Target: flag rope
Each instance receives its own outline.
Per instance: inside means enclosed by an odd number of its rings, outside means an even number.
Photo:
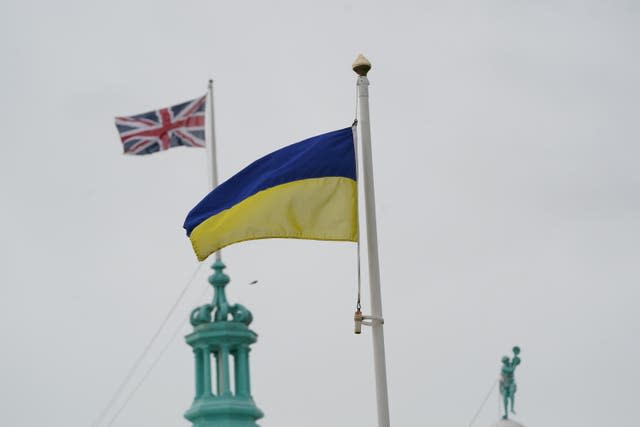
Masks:
[[[361,250],[360,237],[359,214],[359,191],[356,191],[357,196],[356,211],[358,225],[357,230],[357,242],[356,246],[357,254],[357,295],[356,310],[361,311]],[[355,102],[354,121],[352,125],[353,130],[356,172],[356,182],[359,187],[359,169],[358,160],[359,158],[358,153],[357,132],[359,100],[358,89],[356,86],[355,91]]]
[[[356,214],[358,224],[357,229],[357,239],[356,243],[357,259],[357,295],[356,310],[361,311],[361,246],[360,241],[359,210],[359,191],[357,191]],[[359,183],[358,151],[357,130],[357,116],[353,123],[352,128],[355,155],[356,183]],[[356,96],[356,113],[357,115],[358,101]]]
[[[107,425],[107,427],[111,427],[113,424],[119,417],[122,412],[127,406],[130,401],[141,387],[161,359],[164,354],[175,340],[179,333],[187,323],[188,317],[178,324],[178,326],[174,331],[169,340],[159,353],[143,376],[129,394]],[[201,300],[208,288],[204,288],[197,300]]]
[[[193,272],[189,280],[180,293],[174,303],[165,316],[160,325],[142,352],[135,361],[116,390],[107,404],[93,423],[92,426],[97,427],[103,420],[105,416],[115,403],[118,398],[137,370],[140,364],[144,359],[166,325],[169,319],[186,293],[190,286],[194,281],[203,263],[199,263]]]
[[[122,412],[126,407],[135,394],[146,380],[161,358],[169,347],[174,341],[178,334],[186,324],[186,319],[180,323],[178,328],[176,328],[169,341],[162,349],[156,358],[140,380],[132,390],[127,397],[123,403],[116,412],[107,425],[109,427],[116,421]]]
[[[498,382],[497,378],[492,385],[490,389],[479,408],[471,420],[468,427],[472,427],[473,424],[476,420],[479,415],[486,404],[490,396]]]

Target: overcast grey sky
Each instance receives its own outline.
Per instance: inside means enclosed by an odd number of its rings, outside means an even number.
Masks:
[[[8,426],[88,426],[96,418],[198,264],[181,227],[186,213],[208,191],[205,150],[180,148],[146,157],[123,157],[112,117],[139,113],[204,95],[208,78],[214,78],[220,177],[226,178],[263,154],[307,137],[350,125],[354,116],[355,77],[349,66],[360,51],[371,60],[371,117],[392,425],[467,426],[498,373],[500,357],[516,344],[522,347],[516,418],[529,427],[635,425],[640,377],[640,286],[640,120],[640,7],[635,1],[394,1],[321,1],[226,2],[222,1],[4,1],[0,7],[0,66],[2,233],[0,280],[0,424]],[[269,240],[234,245],[223,253],[232,280],[227,295],[253,310],[259,340],[251,354],[254,399],[266,415],[261,426],[376,425],[370,333],[352,335],[356,269],[354,244]],[[193,362],[190,348],[178,337],[113,426],[188,426],[182,415],[193,399]],[[209,299],[204,267],[150,355],[153,359],[194,307]],[[497,396],[492,396],[476,425],[488,425],[498,417]],[[152,362],[146,359],[136,381]]]

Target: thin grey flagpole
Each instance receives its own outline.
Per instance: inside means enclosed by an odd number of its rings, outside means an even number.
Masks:
[[[213,81],[211,78],[208,83],[209,104],[210,118],[210,132],[209,143],[207,147],[210,157],[209,166],[209,170],[211,189],[218,187],[218,176],[216,152],[215,118],[214,113]],[[216,262],[221,260],[221,251],[217,251],[215,255]]]
[[[384,338],[379,265],[373,170],[371,148],[371,134],[370,134],[368,81],[367,74],[371,67],[370,62],[360,54],[353,65],[353,69],[358,75],[357,83],[359,108],[358,115],[358,127],[360,131],[360,139],[363,164],[363,175],[364,187],[366,228],[370,290],[371,316],[366,316],[371,319],[376,390],[378,422],[378,427],[390,427]]]

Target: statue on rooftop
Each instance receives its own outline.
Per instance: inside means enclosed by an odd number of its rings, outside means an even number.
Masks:
[[[517,389],[514,374],[516,367],[520,364],[521,360],[519,357],[520,349],[517,345],[513,349],[514,356],[511,360],[506,355],[502,359],[502,364],[500,380],[500,392],[503,398],[504,412],[503,419],[508,419],[509,405],[510,403],[510,412],[515,414],[514,408],[515,398],[515,394]]]

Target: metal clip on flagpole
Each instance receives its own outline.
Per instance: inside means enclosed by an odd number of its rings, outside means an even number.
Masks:
[[[373,316],[363,315],[361,311],[357,310],[354,315],[354,320],[355,324],[354,333],[357,334],[361,334],[361,325],[369,326],[373,326],[375,321],[381,323],[379,324],[384,324],[384,319],[377,316]]]
[[[362,55],[358,55],[352,67],[358,76],[357,82],[358,96],[358,126],[360,133],[360,138],[363,168],[366,228],[371,305],[372,311],[371,315],[363,315],[358,308],[354,317],[356,334],[360,332],[362,324],[371,326],[372,330],[378,422],[379,427],[390,427],[386,371],[386,366],[384,340],[380,282],[374,188],[369,115],[369,98],[368,89],[369,83],[367,74],[371,68],[371,63]]]
[[[217,159],[216,156],[216,142],[215,131],[214,110],[213,85],[213,81],[211,78],[208,83],[208,91],[210,100],[209,104],[210,118],[210,136],[208,150],[210,155],[209,170],[211,189],[215,189],[218,185]],[[216,262],[221,260],[221,251],[217,251],[215,255]]]

